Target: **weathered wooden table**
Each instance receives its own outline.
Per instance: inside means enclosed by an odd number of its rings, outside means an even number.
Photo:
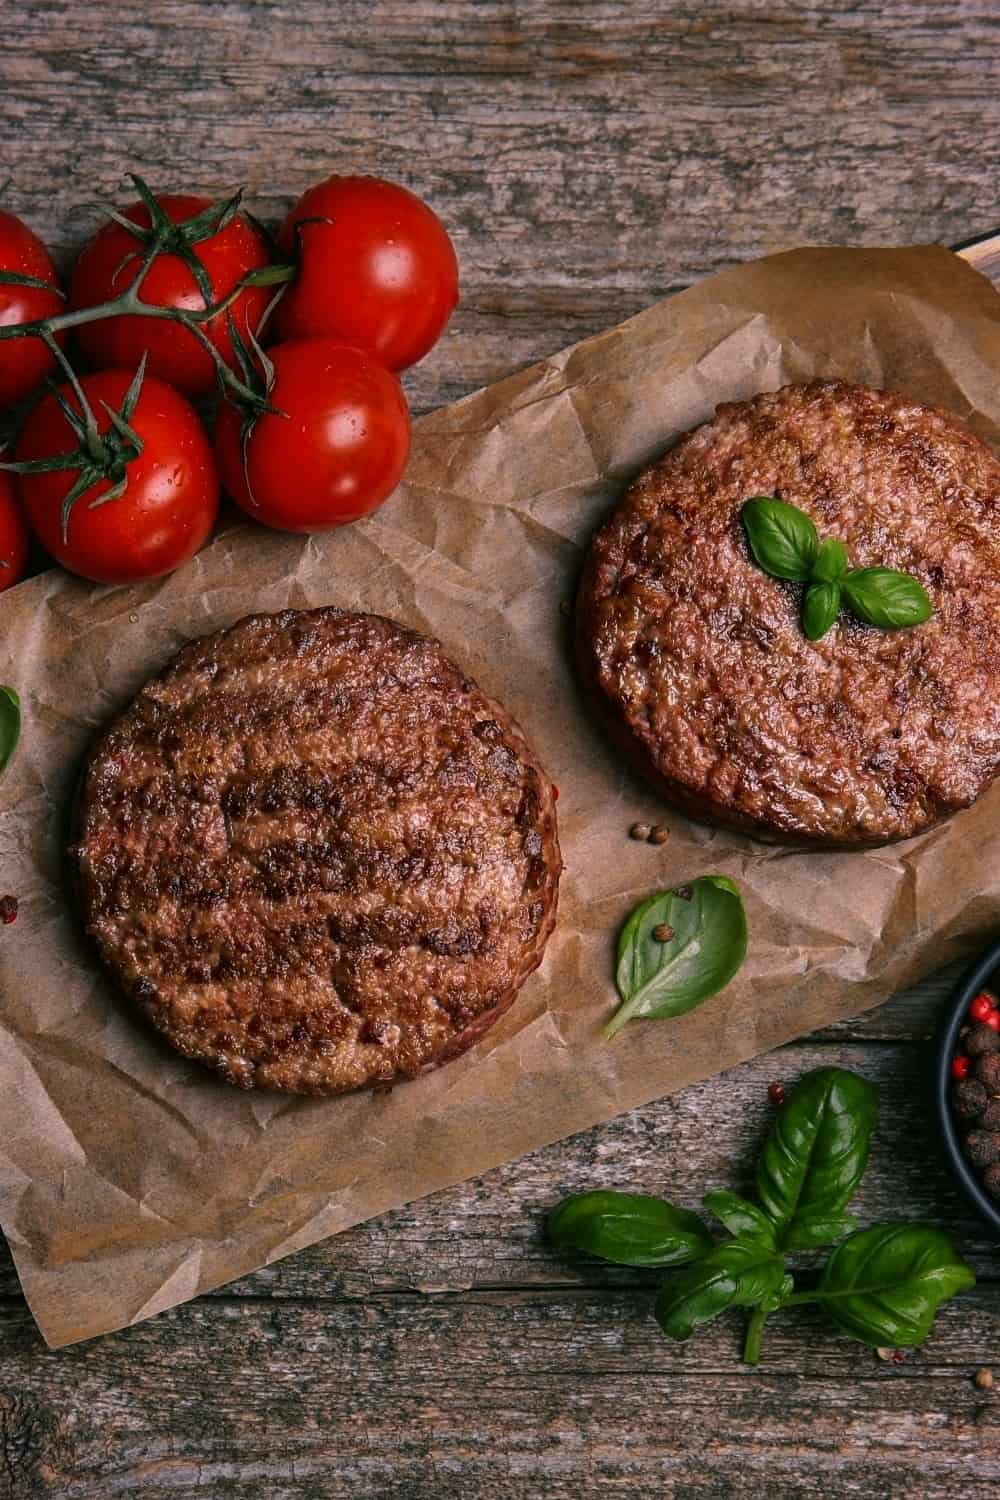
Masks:
[[[877,1011],[354,1231],[130,1331],[54,1354],[45,1350],[20,1297],[9,1259],[0,1264],[0,1496],[103,1500],[116,1495],[414,1500],[746,1495],[988,1497],[1000,1482],[1000,1396],[974,1388],[976,1368],[1000,1360],[998,1252],[960,1203],[936,1157],[925,1098],[925,1073],[940,984]],[[6,200],[67,257],[98,216],[84,201],[113,196],[130,166],[162,186],[217,190],[244,180],[259,213],[276,216],[305,185],[335,169],[366,169],[404,180],[429,197],[453,230],[462,261],[465,298],[447,339],[407,381],[417,410],[439,404],[634,312],[660,296],[736,261],[803,242],[870,244],[957,240],[1000,222],[1000,28],[992,0],[895,4],[630,3],[263,0],[162,0],[156,5],[7,0],[3,14],[0,179],[13,178]],[[945,1309],[927,1346],[898,1366],[831,1334],[810,1309],[776,1319],[757,1373],[738,1365],[740,1321],[726,1319],[685,1347],[666,1343],[649,1316],[656,1277],[556,1259],[540,1237],[542,1213],[565,1192],[599,1184],[631,1185],[696,1203],[702,1183],[744,1185],[769,1116],[766,1084],[831,1061],[858,1069],[883,1086],[882,1122],[858,1209],[863,1218],[917,1216],[950,1227],[981,1277],[976,1290]]]

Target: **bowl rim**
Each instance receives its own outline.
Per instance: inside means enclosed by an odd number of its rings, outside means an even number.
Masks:
[[[997,938],[964,973],[953,993],[938,1030],[935,1063],[935,1092],[942,1144],[953,1176],[971,1204],[996,1234],[1000,1235],[1000,1205],[987,1195],[962,1150],[957,1126],[950,1103],[951,1074],[950,1066],[957,1047],[958,1033],[965,1020],[970,1002],[990,978],[1000,973],[1000,938]]]

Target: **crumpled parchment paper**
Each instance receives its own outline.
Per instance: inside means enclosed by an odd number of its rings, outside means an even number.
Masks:
[[[935,247],[900,251],[816,249],[787,253],[727,272],[420,422],[406,484],[375,518],[326,537],[296,538],[245,525],[230,529],[174,577],[136,589],[95,588],[54,570],[0,597],[0,680],[19,689],[26,714],[21,748],[0,790],[0,886],[21,898],[18,923],[0,930],[0,1214],[30,1306],[49,1345],[58,1346],[138,1321],[376,1214],[659,1096],[883,999],[1000,924],[1000,783],[973,809],[911,843],[869,853],[797,853],[685,822],[626,772],[581,703],[571,667],[566,614],[586,540],[634,472],[722,402],[823,374],[891,386],[958,412],[992,445],[1000,445],[1000,296],[958,257]],[[63,871],[69,803],[83,752],[94,734],[185,641],[256,611],[331,603],[382,612],[440,638],[457,661],[519,718],[561,791],[558,814],[566,864],[558,926],[544,964],[508,1015],[470,1055],[391,1092],[320,1101],[234,1091],[174,1055],[139,1023],[99,971],[82,937]],[[611,1045],[599,1033],[613,1006],[612,943],[625,912],[650,890],[714,870],[740,882],[752,934],[746,966],[726,991],[683,1019],[632,1025]],[[672,837],[659,849],[628,840],[635,819],[669,823]]]

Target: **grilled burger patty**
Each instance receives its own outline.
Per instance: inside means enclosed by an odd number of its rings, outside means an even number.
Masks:
[[[638,479],[592,542],[578,601],[579,663],[615,733],[666,796],[694,817],[733,826],[766,838],[837,846],[874,845],[909,837],[975,800],[995,776],[1000,758],[1000,463],[958,419],[894,393],[823,381],[725,406]],[[844,540],[853,567],[883,565],[915,575],[929,591],[935,614],[920,627],[884,632],[842,615],[824,639],[810,644],[800,625],[801,587],[768,576],[751,560],[740,518],[742,504],[754,495],[773,495],[808,512],[821,533]]]
[[[331,609],[256,616],[189,645],[108,731],[92,753],[81,785],[76,863],[87,929],[129,997],[181,1053],[215,1067],[230,1083],[323,1095],[411,1075],[466,1050],[506,1011],[541,958],[555,919],[560,862],[552,788],[518,726],[444,656],[438,644],[385,619]]]

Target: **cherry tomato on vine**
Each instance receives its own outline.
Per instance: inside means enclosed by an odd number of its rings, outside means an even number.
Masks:
[[[27,561],[29,549],[29,534],[24,518],[16,500],[13,481],[7,473],[0,472],[0,592],[12,587],[23,575]]]
[[[241,411],[229,403],[220,404],[216,435],[216,451],[224,488],[247,514],[275,528],[298,532],[324,531],[367,515],[384,501],[401,478],[410,450],[410,417],[404,394],[396,377],[367,352],[329,338],[282,343],[267,351],[274,370],[267,400],[284,415],[264,413],[255,419],[243,452]]]
[[[281,249],[298,263],[298,273],[275,310],[275,326],[282,339],[333,336],[368,349],[392,370],[403,370],[423,357],[438,339],[458,301],[458,262],[451,239],[440,220],[424,202],[402,186],[374,177],[334,176],[308,190],[288,216],[278,236]]]
[[[64,310],[57,274],[50,256],[44,245],[22,221],[13,214],[0,210],[0,326],[31,322],[52,316]],[[0,407],[11,406],[30,395],[55,365],[55,357],[39,338],[30,337],[0,341]],[[7,276],[26,277],[40,285],[21,285],[5,280]]]
[[[120,297],[134,281],[153,232],[160,231],[165,247],[154,260],[139,290],[143,302],[194,313],[223,298],[250,272],[269,264],[269,254],[263,235],[230,203],[214,205],[201,196],[165,194],[154,199],[140,179],[134,179],[145,197],[124,210],[123,217],[136,226],[135,232],[112,220],[102,227],[80,254],[70,277],[70,305],[75,311]],[[149,372],[191,396],[203,395],[215,386],[215,362],[190,331],[175,322],[132,316],[118,316],[78,327],[78,344],[96,366],[134,369],[147,352]],[[227,310],[241,334],[255,333],[273,291],[266,287],[247,287]],[[223,359],[232,366],[234,355],[225,312],[201,326]]]
[[[218,476],[208,440],[195,409],[172,387],[148,375],[143,379],[123,370],[107,370],[83,377],[80,383],[96,422],[98,457],[84,444],[73,467],[46,472],[18,473],[16,487],[32,528],[53,557],[71,571],[96,582],[120,584],[168,574],[196,553],[210,535],[218,511]],[[21,464],[73,452],[81,438],[52,393],[31,412],[16,447],[15,460]],[[82,426],[81,405],[68,384],[57,392]],[[64,514],[64,506],[81,473],[92,480]],[[107,408],[115,409],[130,438],[112,420]],[[124,490],[113,499],[106,496],[124,481]]]

